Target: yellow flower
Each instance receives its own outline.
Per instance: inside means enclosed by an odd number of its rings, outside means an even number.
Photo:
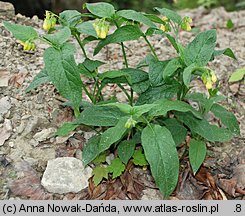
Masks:
[[[52,23],[51,23],[50,19],[45,18],[43,24],[43,28],[45,31],[49,31],[51,28]]]
[[[189,23],[186,23],[186,31],[191,31],[191,27]]]
[[[136,127],[135,126],[137,122],[138,121],[136,121],[131,117],[130,117],[125,124],[125,128],[129,128],[128,129],[132,127]]]
[[[56,18],[53,16],[56,16],[48,11],[47,10],[45,15],[46,17],[44,20],[43,24],[43,28],[45,31],[49,31],[51,29],[55,27],[56,22]]]
[[[166,30],[165,24],[164,26],[163,23],[160,27],[161,30],[165,32]]]
[[[192,28],[191,27],[190,23],[192,23],[192,19],[191,18],[187,16],[188,17],[184,17],[182,21],[181,28],[186,31],[191,31]]]
[[[214,72],[212,70],[211,72],[211,79],[213,83],[216,83],[217,82],[217,78]]]
[[[166,22],[170,20],[165,16],[164,16],[160,19],[162,19],[162,21]]]
[[[29,41],[23,42],[21,40],[21,45],[23,45],[23,50],[26,51],[32,51],[30,50],[34,51],[36,48],[36,47],[35,43]]]
[[[212,80],[208,77],[206,84],[206,88],[207,90],[212,89]]]
[[[103,39],[106,38],[107,35],[109,31],[109,25],[107,23],[106,24],[104,20],[95,20],[97,21],[93,23],[93,26],[95,30],[98,37],[99,38]]]

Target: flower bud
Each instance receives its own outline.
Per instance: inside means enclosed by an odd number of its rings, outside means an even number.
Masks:
[[[161,21],[167,22],[170,20],[165,16],[164,15],[161,19],[163,20]]]
[[[190,23],[192,23],[192,19],[191,18],[187,16],[188,17],[184,17],[182,21],[181,28],[186,31],[191,31],[191,27]]]
[[[216,83],[217,82],[217,78],[214,72],[212,70],[211,72],[211,79],[213,83]]]
[[[43,24],[43,28],[45,31],[49,31],[51,28],[52,24],[50,19],[45,18]]]
[[[135,126],[137,122],[138,121],[136,121],[131,117],[130,117],[125,124],[125,128],[129,128],[128,129],[132,127],[136,127]]]
[[[36,48],[36,47],[35,43],[31,43],[31,49],[33,52]]]
[[[51,27],[50,26],[51,29],[55,27],[56,22],[56,18],[55,17],[51,17],[50,19]]]
[[[208,78],[206,84],[206,88],[207,90],[212,89],[212,82],[210,78]]]
[[[181,26],[182,29],[186,31],[191,31],[191,27],[189,23],[187,21],[186,23],[182,23]]]
[[[95,30],[98,37],[99,38],[103,39],[106,38],[107,35],[109,31],[109,25],[107,23],[106,24],[104,20],[96,20],[93,24],[93,26]]]
[[[102,39],[106,38],[107,34],[108,34],[108,30],[107,26],[102,26],[100,30],[100,33],[98,37]]]
[[[164,26],[163,23],[160,27],[161,30],[165,32],[166,30],[165,24]]]

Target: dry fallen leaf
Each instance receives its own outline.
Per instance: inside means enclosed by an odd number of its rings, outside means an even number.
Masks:
[[[0,142],[0,146],[1,146],[6,142],[4,141],[8,140],[12,133],[12,125],[10,120],[9,119],[5,119],[4,123],[3,124],[1,128],[0,126],[0,138],[1,136]]]
[[[8,71],[4,70],[0,70],[0,87],[7,87],[8,85],[10,73]]]
[[[46,193],[41,185],[40,179],[35,170],[25,161],[15,162],[15,170],[17,174],[18,178],[9,182],[9,187],[13,194],[15,195],[28,197],[33,200],[48,200],[52,199],[52,194]]]
[[[28,73],[24,72],[26,73],[21,72],[17,74],[15,74],[9,79],[9,83],[10,85],[15,87],[18,88],[22,85],[25,80],[25,76],[26,77]]]

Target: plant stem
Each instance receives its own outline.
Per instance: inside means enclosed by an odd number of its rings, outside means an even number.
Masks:
[[[120,89],[124,92],[130,102],[130,106],[131,104],[131,100],[132,102],[131,97],[125,89],[121,84],[117,84]]]
[[[149,47],[150,47],[151,51],[157,60],[159,60],[157,55],[153,47],[145,35],[144,38]]]
[[[123,54],[125,65],[127,69],[128,67],[128,63],[126,54],[125,50],[125,46],[124,46],[123,42],[121,42],[121,46]]]
[[[86,87],[82,81],[82,87],[89,98],[93,103],[93,96],[91,95]]]
[[[81,48],[85,58],[87,59],[88,58],[85,50],[79,35],[75,33],[74,35],[78,43]]]

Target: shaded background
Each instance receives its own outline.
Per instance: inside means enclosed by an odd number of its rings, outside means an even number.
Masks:
[[[221,6],[225,7],[229,11],[236,10],[245,9],[245,0],[104,0],[104,2],[108,2],[114,5],[116,9],[122,9],[131,8],[136,10],[148,12],[152,12],[152,7],[166,7],[174,9],[197,8],[195,7],[203,6],[207,8],[212,8]],[[45,10],[51,10],[57,13],[62,11],[66,9],[75,9],[81,12],[82,8],[82,5],[87,2],[91,3],[92,2],[100,2],[97,0],[2,0],[5,2],[11,2],[15,7],[16,13],[20,13],[24,15],[32,17],[33,15],[37,15],[39,18],[43,18]]]

